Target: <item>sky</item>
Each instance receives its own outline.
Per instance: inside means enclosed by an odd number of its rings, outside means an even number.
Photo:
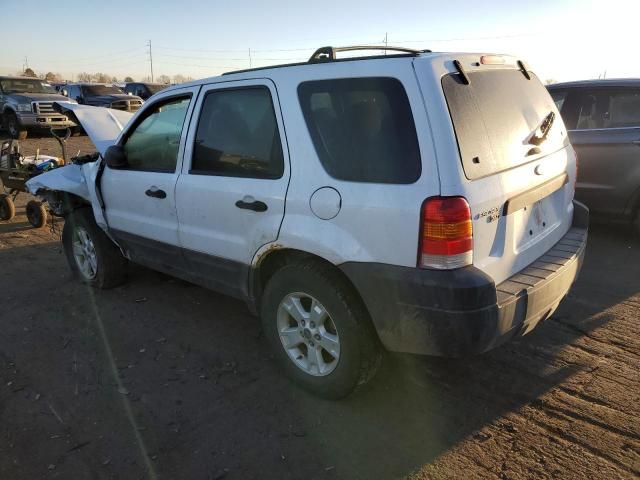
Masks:
[[[328,45],[383,44],[386,35],[388,45],[445,51],[509,53],[524,59],[540,78],[560,81],[606,77],[640,77],[640,57],[637,53],[640,0],[545,0],[527,1],[507,0],[385,1],[325,0],[318,2],[277,0],[261,1],[176,0],[132,1],[112,0],[108,1],[80,0],[51,1],[0,0],[3,24],[0,34],[3,39],[0,51],[0,74],[17,74],[26,64],[38,74],[52,71],[72,81],[79,72],[106,73],[121,79],[128,75],[138,80],[150,75],[149,40],[151,44],[154,75],[181,75],[199,78],[214,76],[229,70],[306,60],[317,47]]]

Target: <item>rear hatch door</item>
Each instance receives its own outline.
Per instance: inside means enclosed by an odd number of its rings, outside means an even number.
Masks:
[[[448,136],[457,151],[442,149],[443,155],[438,156],[442,195],[463,195],[470,204],[473,221],[473,263],[499,283],[512,276],[544,254],[565,234],[571,225],[573,189],[575,180],[575,156],[569,144],[565,127],[552,99],[535,74],[521,67],[516,60],[505,57],[503,65],[481,65],[480,56],[463,55],[455,58],[441,58],[431,70],[440,71],[441,75],[426,74],[427,65],[416,64],[416,71],[425,90],[430,80],[437,78],[439,91],[444,98],[449,119],[437,141],[446,141]]]

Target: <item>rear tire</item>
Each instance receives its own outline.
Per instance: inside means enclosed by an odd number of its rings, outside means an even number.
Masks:
[[[372,378],[380,365],[381,350],[366,309],[350,284],[331,267],[315,261],[310,262],[289,264],[277,271],[267,283],[262,299],[261,312],[264,333],[274,352],[278,362],[288,376],[299,385],[318,396],[330,399],[338,399],[347,396],[358,386],[364,384]]]
[[[73,211],[66,217],[62,237],[63,247],[70,267],[74,275],[83,282],[96,288],[105,289],[112,288],[121,284],[125,281],[127,260],[123,257],[119,249],[96,223],[91,208],[81,208]]]
[[[27,203],[26,208],[26,215],[29,222],[33,227],[37,229],[42,228],[47,224],[47,220],[48,216],[47,210],[43,203],[35,200],[32,200]]]
[[[5,117],[5,126],[8,131],[10,136],[14,139],[21,140],[25,140],[28,134],[27,130],[21,125],[19,120],[17,116],[14,112],[7,112],[4,117]]]
[[[14,218],[16,212],[15,209],[15,205],[12,199],[9,195],[4,194],[0,194],[0,221],[8,221]]]

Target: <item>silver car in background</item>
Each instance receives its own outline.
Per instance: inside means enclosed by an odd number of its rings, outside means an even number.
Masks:
[[[54,88],[42,80],[30,77],[16,77],[0,76],[0,109],[2,124],[12,138],[23,140],[27,137],[29,129],[71,128],[77,126],[64,115],[54,111],[53,102],[73,102],[69,99],[57,93]]]

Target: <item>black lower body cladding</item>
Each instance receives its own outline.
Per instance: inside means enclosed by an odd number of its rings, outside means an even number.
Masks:
[[[588,210],[584,205],[574,201],[574,215],[572,227],[558,243],[535,262],[497,286],[486,274],[472,266],[450,271],[438,271],[371,263],[346,263],[339,266],[359,291],[368,309],[382,343],[389,351],[456,357],[480,353],[491,349],[516,336],[528,333],[541,321],[549,317],[569,290],[580,270],[587,242]]]

